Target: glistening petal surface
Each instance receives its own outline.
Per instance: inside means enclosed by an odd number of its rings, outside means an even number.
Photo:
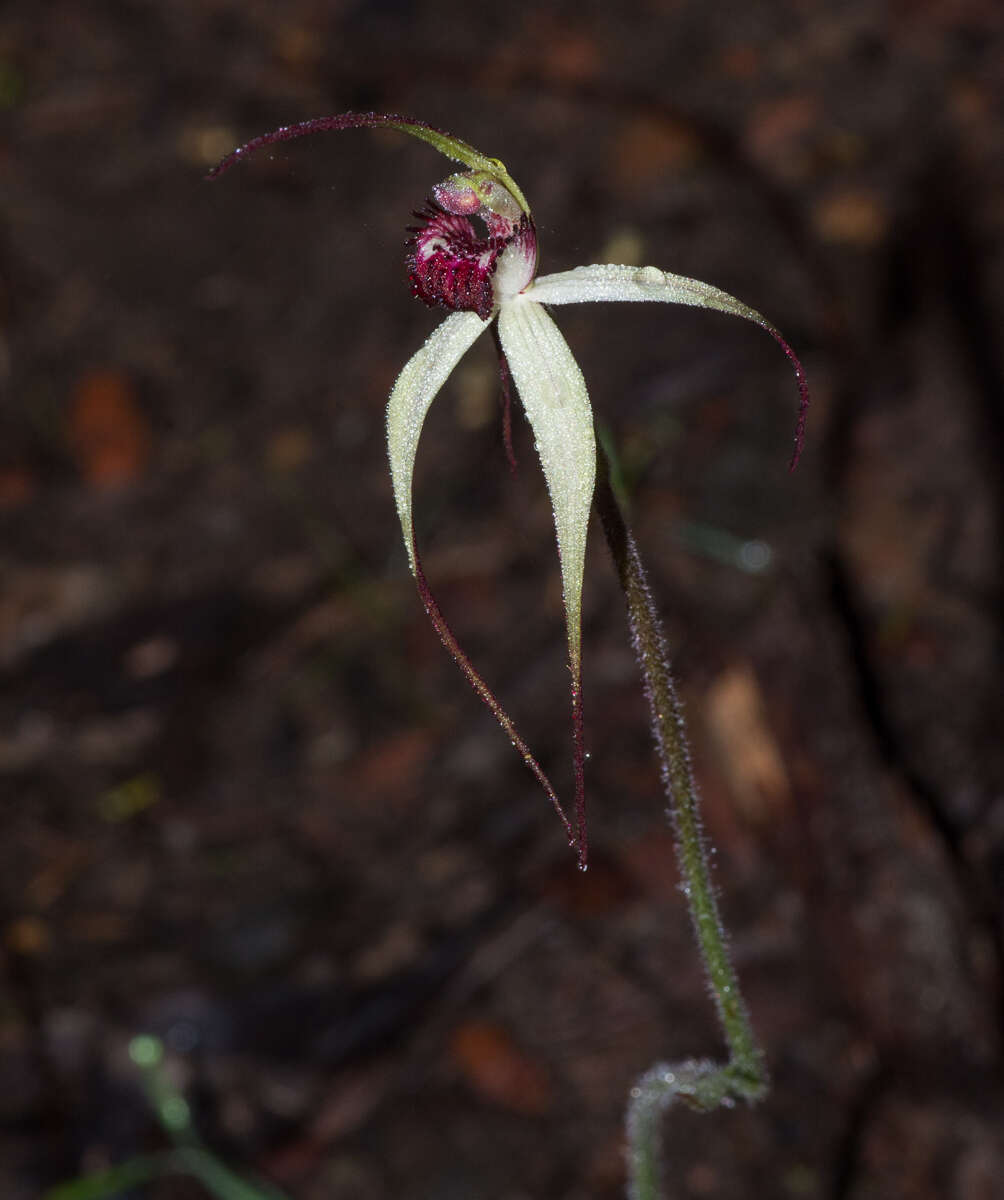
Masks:
[[[570,660],[574,754],[576,833],[580,867],[585,869],[587,854],[585,806],[581,649],[581,599],[588,521],[594,488],[596,452],[591,408],[583,376],[558,328],[540,305],[519,295],[500,306],[498,334],[513,379],[531,425],[551,499],[560,558]]]
[[[807,379],[802,364],[778,329],[760,313],[728,293],[704,282],[666,272],[654,266],[639,267],[610,264],[595,264],[536,278],[523,294],[539,303],[552,304],[611,301],[628,302],[652,301],[682,304],[719,310],[752,321],[770,333],[788,358],[795,372],[799,390],[800,401],[790,468],[796,465],[802,449],[809,398]]]
[[[416,565],[412,508],[412,484],[414,464],[424,419],[433,400],[463,355],[489,323],[472,312],[458,312],[449,316],[429,337],[400,373],[392,391],[387,408],[387,438],[394,495],[412,571]]]
[[[595,477],[595,443],[591,408],[583,376],[557,326],[540,305],[521,296],[501,307],[498,331],[513,379],[531,425],[552,502],[559,550],[571,659],[577,665],[580,655],[581,596],[588,520]]]
[[[609,264],[595,264],[537,278],[526,291],[527,296],[540,303],[553,304],[605,301],[658,301],[712,308],[746,318],[764,326],[769,324],[761,314],[729,294],[704,282],[668,273],[654,266],[638,267]]]
[[[432,401],[464,353],[490,323],[471,312],[458,312],[447,318],[434,332],[401,372],[391,394],[387,410],[387,436],[394,493],[410,564],[426,611],[437,633],[476,693],[495,715],[517,750],[548,796],[568,835],[570,844],[578,846],[580,864],[586,860],[583,835],[576,836],[553,787],[508,715],[465,654],[451,630],[426,580],[415,543],[412,506],[412,487],[414,464],[423,423]],[[577,710],[577,745],[581,744],[581,709],[580,705]],[[582,792],[580,783],[577,789],[577,802]]]

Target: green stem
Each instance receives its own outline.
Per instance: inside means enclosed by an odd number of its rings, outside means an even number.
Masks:
[[[763,1055],[756,1041],[729,954],[711,877],[682,709],[674,685],[662,626],[639,554],[613,486],[609,456],[601,444],[598,453],[595,503],[626,600],[631,635],[642,675],[670,818],[674,829],[677,858],[697,940],[729,1052],[728,1064],[692,1060],[679,1064],[658,1064],[645,1073],[632,1090],[627,1119],[631,1200],[660,1200],[660,1182],[659,1128],[661,1113],[678,1097],[702,1112],[743,1099],[753,1103],[767,1092],[768,1078]]]
[[[200,1180],[207,1192],[221,1200],[285,1200],[278,1190],[248,1184],[206,1150],[196,1146],[182,1146],[156,1155],[138,1156],[118,1166],[64,1183],[48,1190],[41,1200],[111,1200],[138,1186],[172,1174],[190,1175]]]

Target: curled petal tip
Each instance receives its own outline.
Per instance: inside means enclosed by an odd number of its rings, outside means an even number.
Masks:
[[[807,377],[801,361],[777,329],[768,323],[763,325],[774,338],[785,354],[794,369],[799,392],[799,404],[794,437],[794,446],[788,469],[790,473],[796,469],[804,447],[806,423],[810,399]]]

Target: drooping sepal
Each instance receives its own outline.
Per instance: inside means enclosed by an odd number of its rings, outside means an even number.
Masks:
[[[550,495],[555,523],[561,569],[569,654],[575,758],[576,828],[580,867],[586,866],[586,849],[582,727],[581,600],[588,525],[595,477],[596,448],[591,408],[583,376],[560,331],[542,307],[527,297],[519,297],[501,308],[498,327],[502,348],[532,429]]]
[[[410,563],[414,571],[415,554],[412,506],[412,483],[414,467],[421,432],[429,407],[458,362],[487,326],[487,321],[470,312],[452,314],[437,327],[400,373],[389,398],[387,410],[387,438],[393,490]]]
[[[463,355],[488,324],[473,312],[458,312],[449,316],[430,336],[401,372],[392,391],[387,407],[387,434],[393,489],[409,561],[425,609],[441,641],[457,663],[475,692],[490,709],[545,792],[562,822],[571,845],[578,845],[576,836],[553,787],[509,716],[459,645],[429,587],[416,547],[412,503],[412,485],[415,460],[423,423],[433,400]],[[579,847],[580,862],[584,851]]]

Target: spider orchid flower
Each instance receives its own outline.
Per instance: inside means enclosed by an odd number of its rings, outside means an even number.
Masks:
[[[214,179],[256,149],[316,132],[365,127],[388,127],[419,138],[465,168],[434,187],[427,203],[414,214],[419,223],[409,228],[407,267],[413,294],[429,305],[452,310],[401,371],[389,398],[386,420],[392,484],[409,561],[423,603],[439,636],[483,701],[488,705],[551,800],[584,869],[587,857],[585,821],[581,679],[581,601],[588,520],[593,497],[596,453],[591,405],[582,373],[560,331],[544,307],[590,301],[667,302],[717,309],[757,323],[776,339],[794,366],[801,394],[791,467],[797,462],[803,439],[808,393],[801,364],[775,327],[755,310],[715,287],[650,266],[591,265],[537,277],[537,234],[527,201],[501,161],[487,157],[457,137],[413,119],[397,115],[344,113],[279,128],[238,147],[209,173]],[[575,781],[574,824],[512,721],[459,646],[429,588],[415,544],[412,491],[413,471],[423,422],[432,402],[473,341],[490,328],[498,350],[503,392],[506,449],[512,466],[509,415],[509,378],[513,380],[532,429],[553,509],[561,571],[570,670]],[[478,218],[485,228],[479,232],[471,218]]]

